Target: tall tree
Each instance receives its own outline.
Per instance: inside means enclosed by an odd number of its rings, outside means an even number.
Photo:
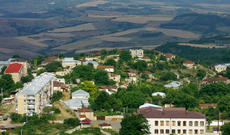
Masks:
[[[150,134],[148,121],[147,120],[142,114],[129,114],[125,116],[121,123],[122,128],[121,128],[119,133],[121,134],[119,135],[146,135]]]
[[[230,123],[227,123],[221,127],[221,131],[223,132],[222,135],[230,135]]]

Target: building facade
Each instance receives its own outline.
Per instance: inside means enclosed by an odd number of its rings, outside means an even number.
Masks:
[[[44,73],[39,76],[33,79],[28,85],[24,86],[24,88],[16,94],[16,98],[17,102],[16,111],[18,114],[22,114],[33,115],[33,113],[39,114],[46,105],[50,103],[50,98],[53,94],[53,81],[56,79],[54,75],[50,73]]]
[[[13,63],[9,65],[4,72],[6,74],[10,74],[11,75],[13,80],[15,83],[20,81],[22,76],[24,75],[24,69],[23,64],[15,63]]]
[[[200,113],[196,112],[190,112],[186,110],[183,108],[164,108],[166,109],[161,108],[149,107],[145,107],[147,108],[143,108],[139,109],[139,112],[144,115],[148,121],[150,128],[151,135],[168,135],[172,134],[185,135],[205,135],[206,131],[206,119],[204,115]]]
[[[130,49],[131,56],[134,58],[136,57],[141,58],[145,57],[144,56],[144,50],[140,49]]]

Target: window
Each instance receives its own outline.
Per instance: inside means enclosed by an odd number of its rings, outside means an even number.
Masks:
[[[169,121],[166,121],[166,126],[169,126]]]
[[[176,122],[174,121],[172,121],[172,126],[176,126]]]
[[[172,134],[175,134],[175,129],[173,129],[172,132]]]
[[[198,135],[198,130],[194,130],[196,135],[197,133]]]
[[[183,134],[186,134],[186,130],[183,130]]]
[[[160,134],[164,134],[164,130],[162,128],[160,131]]]
[[[160,121],[160,126],[164,126],[164,121]]]
[[[193,122],[191,121],[189,121],[189,126],[193,126]]]
[[[200,130],[200,134],[204,134],[204,130]]]
[[[169,129],[166,129],[166,134],[169,134]]]
[[[158,134],[158,130],[156,128],[155,130],[155,134]]]
[[[193,133],[191,128],[189,131],[189,134],[192,134]]]
[[[155,121],[155,126],[158,126],[158,121]]]
[[[195,121],[195,126],[198,126],[198,121]]]
[[[183,126],[186,126],[186,121],[183,121]]]
[[[204,126],[204,121],[201,121],[200,124],[200,126]]]
[[[179,128],[177,131],[178,134],[181,134],[181,130]]]
[[[177,121],[177,126],[181,126],[181,121]]]

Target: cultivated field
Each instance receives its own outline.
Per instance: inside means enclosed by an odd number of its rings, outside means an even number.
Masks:
[[[53,33],[62,32],[69,32],[80,31],[84,31],[95,30],[95,28],[93,24],[92,23],[88,23],[86,24],[78,25],[76,26],[63,28],[57,29],[50,31],[48,32],[55,32]]]
[[[215,44],[199,44],[185,43],[180,43],[177,45],[188,46],[194,47],[207,48],[225,48],[228,46],[218,46]]]
[[[76,6],[77,8],[84,7],[95,7],[101,4],[104,4],[108,2],[109,1],[100,0],[96,0],[98,1],[84,3],[82,4],[80,4]]]
[[[162,15],[146,16],[140,16],[132,15],[129,15],[125,16],[119,17],[115,19],[113,19],[113,21],[124,22],[129,22],[133,23],[144,24],[150,21],[169,21],[173,19],[173,17],[172,16]]]

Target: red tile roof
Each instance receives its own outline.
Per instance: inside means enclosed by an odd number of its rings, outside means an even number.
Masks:
[[[224,77],[220,77],[216,78],[209,78],[204,80],[204,82],[210,83],[217,82],[221,82],[228,81],[228,78]]]
[[[143,117],[150,118],[187,118],[191,119],[200,118],[198,119],[202,118],[206,118],[204,117],[206,116],[198,112],[190,112],[188,111],[184,108],[170,108],[162,109],[158,109],[151,107],[147,107],[145,108],[139,109],[139,112],[145,116]]]
[[[166,56],[164,57],[168,58],[172,58],[174,55],[175,57],[175,55],[171,53],[168,53],[164,55]]]
[[[108,66],[100,65],[96,68],[105,69],[110,68],[114,68],[114,66]]]
[[[217,104],[199,104],[200,109],[201,108],[210,107],[216,108],[217,106]]]
[[[80,112],[93,112],[91,109],[87,108],[86,109],[85,107],[78,110]]]
[[[91,120],[87,118],[83,120],[80,122],[83,124],[90,124],[91,122]]]
[[[21,70],[23,65],[18,63],[12,63],[14,64],[10,64],[5,71],[5,73],[17,73],[21,71],[19,70]]]
[[[185,61],[184,64],[194,64],[194,62],[190,61]]]

